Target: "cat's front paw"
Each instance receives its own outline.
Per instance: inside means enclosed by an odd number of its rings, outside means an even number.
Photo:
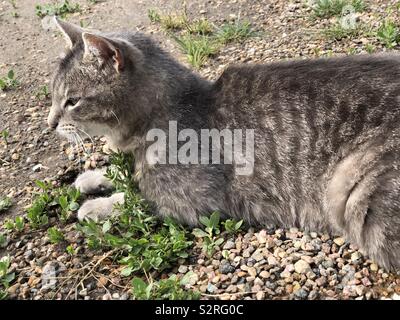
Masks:
[[[113,186],[110,180],[109,180],[103,175],[106,173],[106,169],[97,169],[93,170],[87,171],[79,175],[75,181],[74,184],[75,187],[80,190],[81,193],[86,194],[102,194],[113,190]]]
[[[96,221],[100,221],[105,219],[109,217],[114,214],[118,213],[114,206],[116,204],[122,204],[124,201],[124,193],[116,193],[109,197],[103,197],[85,201],[78,211],[77,217],[81,221],[90,219]]]

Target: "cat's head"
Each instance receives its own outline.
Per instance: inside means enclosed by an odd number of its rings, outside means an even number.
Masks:
[[[87,31],[78,26],[56,19],[56,24],[65,36],[68,46],[67,52],[58,64],[51,83],[52,104],[48,118],[49,127],[56,129],[59,134],[72,141],[88,135],[101,135],[110,136],[119,134],[127,120],[127,105],[131,108],[136,107],[129,101],[125,101],[131,96],[135,96],[140,101],[143,90],[138,87],[142,84],[134,78],[140,78],[143,73],[143,52],[127,40],[111,35],[105,35],[98,32]],[[133,110],[138,114],[144,110]]]

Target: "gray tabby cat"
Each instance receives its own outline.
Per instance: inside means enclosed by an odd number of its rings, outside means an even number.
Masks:
[[[226,217],[243,219],[253,226],[274,225],[342,234],[360,247],[375,260],[387,269],[397,269],[400,264],[400,56],[395,54],[353,56],[340,58],[279,62],[263,65],[230,66],[215,83],[206,81],[175,61],[146,36],[131,32],[111,33],[87,32],[74,25],[57,21],[68,41],[69,49],[57,68],[52,83],[52,103],[48,124],[69,139],[78,131],[94,135],[104,135],[112,147],[135,154],[135,176],[144,197],[155,206],[161,216],[172,216],[183,223],[192,226],[197,225],[199,216],[217,210]],[[235,164],[183,165],[149,164],[146,160],[146,133],[153,128],[159,128],[167,132],[169,120],[177,121],[179,129],[191,128],[198,132],[202,128],[254,128],[254,170],[252,175],[235,175]],[[111,213],[113,204],[123,201],[123,195],[117,193],[108,198],[89,200],[80,208],[79,217],[103,218]],[[87,194],[111,187],[101,171],[86,172],[77,179],[76,186]]]

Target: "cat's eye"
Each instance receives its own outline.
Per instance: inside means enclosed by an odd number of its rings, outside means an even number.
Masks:
[[[70,98],[66,101],[65,106],[65,108],[72,107],[73,107],[79,102],[81,98],[79,97],[72,97],[74,98]]]

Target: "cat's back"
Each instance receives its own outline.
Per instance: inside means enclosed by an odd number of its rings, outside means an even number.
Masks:
[[[369,55],[366,54],[341,57],[310,59],[286,60],[262,64],[247,64],[231,66],[226,69],[215,83],[216,87],[220,87],[224,85],[230,85],[237,89],[241,89],[246,82],[250,83],[257,84],[257,81],[280,80],[284,83],[284,80],[290,79],[315,83],[316,82],[331,82],[341,79],[368,80],[369,76],[371,81],[378,79],[393,79],[395,83],[400,83],[400,54],[396,53],[384,53]]]
[[[308,111],[323,117],[330,116],[334,117],[338,112],[355,113],[359,112],[372,113],[379,109],[386,108],[391,110],[400,109],[400,54],[357,55],[345,57],[310,59],[274,62],[263,64],[253,64],[228,67],[214,84],[214,92],[216,99],[217,118],[224,122],[223,114],[232,114],[244,121],[239,121],[238,125],[248,125],[250,121],[257,126],[258,119],[269,117],[275,113],[279,113],[283,117],[288,114],[296,116]]]

